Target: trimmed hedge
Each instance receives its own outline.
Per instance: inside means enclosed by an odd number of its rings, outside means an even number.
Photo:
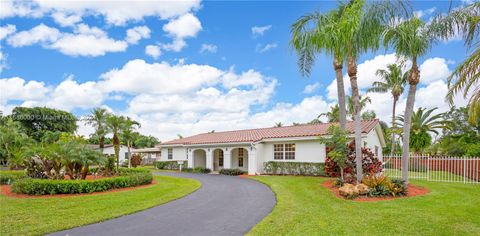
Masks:
[[[157,169],[172,170],[179,170],[180,168],[180,164],[179,166],[178,161],[156,161],[155,163],[154,161],[154,165]],[[183,166],[184,167],[188,166],[187,165],[186,161],[184,161]]]
[[[242,170],[235,168],[233,169],[223,169],[219,171],[219,174],[226,175],[235,176],[245,174],[246,172]]]
[[[16,181],[20,179],[27,178],[25,171],[0,171],[0,185],[4,185],[11,184]]]
[[[182,168],[182,172],[195,173],[201,173],[206,174],[211,172],[211,170],[207,168],[200,167],[197,167],[193,168]]]
[[[278,175],[291,175],[312,176],[325,176],[325,163],[296,162],[288,162],[271,161],[264,163],[264,168],[265,174]]]
[[[37,179],[27,178],[16,181],[12,186],[12,191],[16,193],[20,193],[32,195],[63,194],[67,194],[88,193],[105,191],[115,189],[138,186],[148,184],[152,182],[153,178],[152,174],[148,170],[138,169],[127,169],[121,168],[119,170],[120,176],[93,180],[55,180]]]

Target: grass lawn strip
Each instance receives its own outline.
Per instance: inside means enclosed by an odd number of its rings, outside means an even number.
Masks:
[[[135,189],[130,191],[112,192],[114,193],[62,198],[11,198],[0,195],[0,235],[40,235],[107,220],[113,218],[129,214],[159,205],[182,197],[196,190],[201,186],[200,182],[192,179],[163,176],[155,176],[154,178],[159,183],[150,187]]]

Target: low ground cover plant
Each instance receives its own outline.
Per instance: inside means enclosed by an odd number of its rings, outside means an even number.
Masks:
[[[383,175],[368,175],[363,177],[362,183],[356,185],[347,183],[343,184],[338,182],[333,185],[339,188],[339,194],[349,199],[352,199],[362,195],[368,197],[384,197],[389,196],[398,197],[407,195],[408,188],[404,181],[397,179],[390,179]]]
[[[291,175],[312,176],[325,176],[325,163],[316,163],[294,162],[288,162],[270,161],[265,163],[264,164],[264,168],[265,174],[278,175]]]
[[[219,171],[220,174],[225,175],[236,176],[241,175],[246,173],[246,172],[237,168],[233,168],[235,169],[223,169]]]
[[[206,174],[211,172],[211,170],[207,168],[200,167],[197,167],[193,168],[182,168],[182,172],[193,173],[201,173]]]
[[[156,161],[155,163],[154,161],[154,165],[157,169],[170,170],[179,170],[180,168],[180,164],[177,162],[179,161]],[[187,166],[186,163],[186,161],[183,162],[183,167]]]

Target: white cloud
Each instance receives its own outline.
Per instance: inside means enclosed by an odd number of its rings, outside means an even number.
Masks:
[[[40,0],[2,0],[2,8],[0,8],[0,18],[4,18],[17,16],[22,17],[40,17],[46,15],[51,15],[60,24],[64,26],[79,22],[77,17],[92,16],[103,16],[106,23],[116,25],[125,25],[128,21],[133,21],[137,22],[142,20],[146,17],[153,16],[164,20],[180,16],[196,10],[200,8],[200,0],[164,1],[135,1],[137,2],[109,0],[97,1],[62,1]]]
[[[422,18],[423,16],[427,17],[431,15],[436,11],[436,7],[432,7],[427,9],[422,10],[414,11],[414,15],[419,18]]]
[[[50,95],[51,99],[46,102],[46,105],[57,108],[67,110],[71,110],[78,107],[79,108],[86,109],[98,106],[102,104],[104,98],[104,94],[98,87],[97,83],[92,81],[85,82],[80,84],[76,81],[74,79],[72,75],[70,75],[54,89]]]
[[[217,51],[217,46],[213,44],[202,44],[201,46],[200,53],[216,53]]]
[[[24,79],[17,77],[11,78],[4,78],[0,79],[0,104],[6,105],[9,100],[40,100],[45,98],[47,93],[51,90],[42,82],[34,81],[30,81],[26,82]]]
[[[271,29],[272,25],[268,25],[264,26],[253,26],[251,29],[251,30],[253,37],[262,36],[263,36],[265,32]]]
[[[185,39],[187,38],[196,37],[197,33],[202,30],[201,22],[193,14],[189,13],[169,21],[168,23],[163,26],[163,30],[172,38],[173,38],[173,42],[169,44],[162,44],[164,49],[170,51],[175,51],[177,52],[184,48],[186,45]]]
[[[127,35],[125,41],[130,44],[137,44],[139,40],[147,38],[150,38],[150,33],[151,33],[150,29],[146,26],[138,26],[127,30]]]
[[[279,45],[276,43],[269,43],[265,45],[259,44],[257,44],[256,49],[257,52],[262,53],[266,52],[277,47]]]
[[[1,51],[0,52],[0,73],[2,73],[3,69],[7,68],[7,55]]]
[[[156,59],[161,56],[161,50],[160,46],[154,45],[147,45],[145,48],[145,53],[150,56]]]
[[[8,25],[1,27],[0,28],[0,40],[2,40],[8,36],[9,35],[15,32],[16,30],[16,26],[14,25],[8,24]]]
[[[448,62],[443,58],[433,57],[435,58],[430,58],[424,61],[419,68],[420,72],[420,78],[422,83],[427,84],[434,81],[441,80],[445,80],[451,73],[451,72],[448,67]]]
[[[320,83],[316,82],[316,83],[306,85],[303,91],[303,93],[308,94],[312,93],[319,89],[320,87]]]
[[[7,43],[14,47],[20,47],[27,46],[38,43],[49,43],[54,42],[61,37],[61,33],[56,28],[48,27],[43,23],[27,31],[22,31],[15,34],[7,38]]]

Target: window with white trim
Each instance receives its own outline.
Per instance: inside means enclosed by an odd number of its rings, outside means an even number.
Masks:
[[[295,160],[295,144],[293,143],[289,143],[285,144],[274,144],[274,160]]]
[[[224,154],[222,150],[218,150],[219,158],[219,167],[223,167],[224,163]]]
[[[168,148],[168,159],[170,159],[168,160],[173,159],[173,149],[172,148]]]

